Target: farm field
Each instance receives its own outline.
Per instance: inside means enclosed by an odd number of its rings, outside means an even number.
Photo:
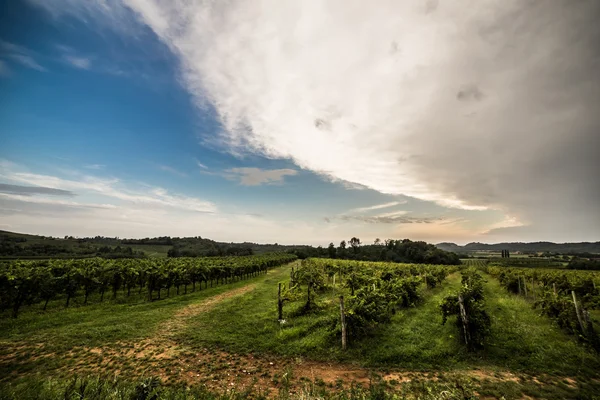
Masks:
[[[0,320],[0,398],[20,395],[23,399],[35,393],[46,393],[47,398],[65,398],[65,393],[99,393],[109,387],[125,396],[161,391],[166,398],[193,394],[200,398],[293,398],[314,396],[348,398],[385,398],[394,394],[408,398],[592,398],[600,392],[600,358],[590,342],[578,341],[577,336],[534,307],[534,292],[540,298],[550,286],[541,284],[549,270],[481,268],[477,271],[460,267],[380,263],[314,259],[291,262],[283,258],[269,267],[239,272],[208,268],[203,274],[169,277],[170,268],[159,269],[157,282],[130,296],[120,287],[114,300],[109,286],[102,302],[96,285],[85,306],[81,286],[69,308],[64,308],[64,293],[57,293],[43,312],[43,301],[22,306],[16,319],[5,309]],[[454,294],[470,295],[461,288],[473,289],[474,302],[481,302],[491,324],[479,349],[466,347],[452,307]],[[537,272],[528,296],[511,292],[511,276],[520,276]],[[597,272],[559,271],[566,276],[565,285],[600,281]],[[598,331],[597,310],[592,309],[598,290],[587,286],[585,304],[590,310],[593,328]],[[341,349],[340,296],[344,296],[347,331],[347,349]],[[206,261],[189,262],[183,271],[197,271]],[[448,322],[442,324],[441,303],[449,304]],[[282,319],[278,315],[278,293],[281,286]],[[563,299],[560,285],[556,300]],[[255,265],[251,256],[246,265]]]

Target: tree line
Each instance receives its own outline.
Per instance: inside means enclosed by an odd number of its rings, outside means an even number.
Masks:
[[[398,240],[388,239],[384,241],[376,238],[373,244],[364,245],[358,237],[352,237],[349,241],[342,240],[338,246],[331,242],[327,248],[320,247],[315,247],[296,249],[288,251],[302,259],[311,257],[316,258],[346,259],[350,260],[391,262],[402,263],[436,264],[441,265],[458,265],[461,263],[458,255],[454,253],[444,251],[431,244],[421,241],[412,241],[408,239]]]

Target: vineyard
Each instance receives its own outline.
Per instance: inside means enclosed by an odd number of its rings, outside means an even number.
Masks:
[[[178,295],[183,288],[183,293],[187,294],[189,285],[192,291],[206,287],[239,280],[265,272],[271,268],[293,261],[296,257],[292,255],[277,253],[257,256],[196,258],[156,259],[126,259],[110,260],[98,258],[88,259],[32,261],[13,261],[0,264],[0,310],[12,309],[12,317],[16,318],[21,307],[25,304],[29,305],[42,302],[44,311],[49,302],[59,297],[64,298],[66,308],[77,295],[83,297],[83,304],[88,304],[88,300],[95,292],[100,294],[99,302],[103,301],[106,292],[110,292],[114,300],[122,290],[124,296],[130,297],[133,290],[140,295],[144,292],[148,301],[161,298],[161,292],[166,289],[166,296],[170,296],[172,290]]]
[[[388,323],[393,315],[400,309],[415,306],[423,295],[419,288],[423,286],[432,289],[442,284],[448,274],[456,270],[456,267],[370,262],[356,262],[322,259],[306,259],[297,270],[292,271],[288,287],[284,289],[284,296],[286,300],[299,299],[306,295],[304,306],[295,314],[305,314],[320,308],[311,292],[323,293],[321,292],[335,291],[340,297],[343,318],[337,326],[343,336],[351,340],[368,334],[382,324]],[[343,303],[344,293],[349,295],[345,307]],[[280,320],[283,316],[283,311],[280,306]]]
[[[542,314],[554,320],[560,327],[600,352],[600,337],[594,325],[590,312],[600,310],[600,291],[595,281],[600,281],[598,273],[583,271],[567,271],[521,268],[506,268],[494,266],[483,269],[493,276],[497,277],[500,282],[509,292],[530,298],[534,301],[534,307],[540,310]]]
[[[261,397],[258,393],[270,393],[268,397],[295,398],[281,393],[311,392],[313,397],[330,398],[335,391],[343,398],[393,398],[384,393],[399,393],[402,398],[507,398],[590,398],[600,390],[597,374],[600,364],[597,345],[599,272],[498,266],[478,259],[461,266],[392,263],[316,258],[297,260],[290,254],[271,254],[258,256],[158,259],[11,261],[1,265],[2,315],[0,322],[0,398],[3,385],[23,385],[21,394],[42,383],[30,371],[49,370],[56,383],[43,383],[66,393],[75,389],[81,393],[102,382],[97,371],[119,374],[120,383],[103,383],[124,391],[157,390],[174,398],[182,384],[201,390],[221,392],[224,387],[241,388],[233,398]],[[66,384],[64,378],[74,376],[93,376]],[[162,377],[158,380],[132,385],[149,376]],[[352,389],[354,379],[364,387]]]

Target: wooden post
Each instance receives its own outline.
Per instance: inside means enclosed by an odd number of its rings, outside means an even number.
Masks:
[[[587,334],[590,338],[594,338],[594,333],[593,324],[588,311],[584,309],[582,311],[584,321],[585,321],[586,326]]]
[[[334,274],[333,277],[332,293],[333,299],[335,296],[335,282],[336,274]]]
[[[534,301],[536,300],[535,286],[535,282],[533,277],[532,279],[532,287],[531,289]]]
[[[525,297],[528,297],[527,286],[526,280],[527,279],[523,278],[523,284],[525,293]]]
[[[278,320],[282,320],[283,318],[283,301],[281,295],[281,283],[279,283],[278,288]]]
[[[463,327],[465,343],[468,347],[469,344],[470,338],[468,327],[468,320],[465,308],[464,307],[464,301],[462,295],[458,295],[458,299],[460,311],[461,318]]]
[[[340,296],[340,306],[341,320],[342,340],[342,350],[346,350],[347,342],[346,329],[345,314],[344,305],[344,301],[343,296]]]
[[[580,309],[577,302],[576,296],[574,291],[571,291],[576,312],[576,313],[580,327],[583,333],[585,334],[585,329]]]

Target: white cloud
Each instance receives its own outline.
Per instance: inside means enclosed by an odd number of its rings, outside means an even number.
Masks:
[[[525,225],[515,217],[511,216],[507,216],[502,220],[492,224],[488,226],[484,232],[481,233],[484,235],[492,233],[494,231],[499,230],[507,228],[513,228],[520,227]]]
[[[146,23],[181,57],[188,87],[201,103],[209,99],[216,106],[226,130],[224,140],[237,150],[249,148],[272,157],[292,158],[298,165],[337,179],[366,186],[385,193],[403,194],[437,202],[446,206],[473,209],[486,209],[484,205],[469,204],[452,193],[438,192],[416,177],[413,166],[399,164],[398,159],[412,157],[413,149],[390,146],[390,142],[411,135],[409,127],[415,114],[428,105],[429,96],[439,82],[427,79],[438,70],[437,64],[446,61],[436,42],[445,39],[454,27],[443,22],[440,26],[431,23],[420,8],[389,2],[373,7],[359,1],[348,7],[346,2],[310,3],[255,2],[251,1],[222,3],[202,2],[185,4],[132,0],[126,3],[138,12]],[[450,10],[448,18],[460,16],[455,10]],[[414,42],[417,35],[423,43]]]
[[[63,55],[63,59],[68,63],[77,68],[82,69],[86,69],[84,70],[90,69],[91,65],[91,59],[87,57],[76,56],[68,54],[64,54],[66,55]]]
[[[113,210],[117,208],[115,205],[109,204],[86,203],[59,199],[46,197],[35,197],[27,195],[0,193],[0,198],[3,204],[11,200],[23,203],[27,203],[66,206],[76,208],[94,208],[109,209]]]
[[[160,165],[159,168],[160,170],[171,173],[171,174],[176,175],[181,177],[185,177],[188,175],[180,171],[175,168],[165,165]]]
[[[163,188],[151,187],[137,190],[125,189],[123,184],[116,178],[108,179],[85,175],[78,175],[76,179],[66,179],[54,176],[37,174],[9,169],[4,167],[0,172],[0,177],[10,181],[43,187],[72,191],[76,194],[86,193],[98,196],[121,200],[125,203],[139,207],[143,206],[162,207],[206,213],[216,212],[217,208],[214,203],[196,198],[178,194],[172,194]]]
[[[84,165],[84,168],[94,170],[101,170],[105,168],[107,166],[103,164],[87,164],[89,165]]]
[[[39,71],[44,72],[48,70],[41,65],[35,60],[34,56],[36,53],[32,51],[27,48],[13,43],[0,40],[0,53],[4,53],[11,59],[29,68]]]
[[[436,242],[449,240],[460,241],[473,240],[473,231],[465,229],[457,218],[427,215],[405,217],[405,211],[392,211],[373,216],[366,214],[343,215],[330,217],[326,224],[316,208],[313,215],[293,216],[277,216],[262,209],[239,209],[231,204],[216,204],[198,197],[173,193],[165,189],[137,183],[79,173],[72,170],[62,172],[69,178],[31,172],[19,165],[0,159],[0,213],[3,223],[15,231],[48,235],[144,237],[168,235],[173,236],[201,236],[223,241],[250,241],[266,243],[303,243],[321,245],[358,235],[363,239],[381,237],[424,239]],[[363,208],[370,212],[397,206],[404,202],[390,202]]]
[[[394,202],[389,202],[381,204],[379,204],[371,206],[356,208],[349,211],[351,213],[360,213],[369,211],[382,209],[404,204],[408,203],[406,202],[408,201],[392,201]]]
[[[23,54],[11,54],[10,57],[25,66],[29,68],[37,70],[43,72],[48,70],[42,66],[31,56]]]
[[[384,213],[383,213],[376,215],[376,217],[381,218],[394,218],[403,216],[409,213],[409,211],[404,210],[401,210],[392,212]]]
[[[293,176],[297,174],[297,171],[292,169],[272,169],[272,170],[256,168],[242,167],[244,168],[234,168],[223,170],[223,176],[231,180],[238,180],[242,185],[251,186],[255,186],[263,184],[278,184],[283,183],[285,176]]]
[[[208,167],[199,161],[197,159],[196,162],[197,166],[203,169],[208,169]]]

